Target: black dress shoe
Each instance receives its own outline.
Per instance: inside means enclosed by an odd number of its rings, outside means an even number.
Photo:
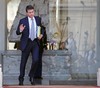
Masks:
[[[34,77],[34,79],[41,79],[42,80],[44,78],[40,77]]]
[[[19,82],[19,85],[23,85],[23,82]]]
[[[24,78],[23,80],[23,78],[19,78],[19,85],[23,85]]]
[[[33,77],[30,77],[29,81],[31,82],[31,85],[35,85],[35,82]]]

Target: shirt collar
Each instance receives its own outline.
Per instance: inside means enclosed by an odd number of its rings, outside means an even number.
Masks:
[[[34,19],[36,18],[34,17],[32,18],[28,17],[29,20]]]

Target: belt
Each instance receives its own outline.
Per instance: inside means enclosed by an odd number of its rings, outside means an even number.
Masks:
[[[32,42],[37,40],[37,38],[36,38],[32,41],[29,37],[28,40]]]

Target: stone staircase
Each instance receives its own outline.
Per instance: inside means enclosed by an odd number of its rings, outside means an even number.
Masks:
[[[36,85],[31,85],[30,83],[26,83],[29,81],[25,81],[23,86],[19,86],[18,83],[18,82],[15,84],[8,85],[6,84],[2,87],[5,88],[99,88],[97,87],[96,86],[96,81],[90,80],[68,80],[70,81],[66,80],[62,81],[64,80],[46,80],[42,79],[44,80],[38,80],[34,81],[36,82]]]

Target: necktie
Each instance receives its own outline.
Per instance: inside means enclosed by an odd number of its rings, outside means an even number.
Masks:
[[[32,41],[34,40],[36,36],[35,29],[34,19],[30,19],[32,20],[31,26],[31,30],[30,37]]]

